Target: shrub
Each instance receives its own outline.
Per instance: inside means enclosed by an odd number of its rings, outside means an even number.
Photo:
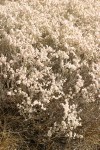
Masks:
[[[19,149],[45,149],[50,150],[57,149],[66,149],[66,147],[74,149],[74,145],[77,149],[87,148],[84,146],[91,144],[94,148],[94,145],[100,145],[99,128],[100,123],[99,118],[100,80],[100,57],[99,53],[100,47],[99,33],[100,27],[99,28],[100,21],[99,8],[100,2],[97,0],[86,0],[82,1],[76,0],[58,0],[54,1],[50,0],[49,1],[33,0],[22,0],[10,1],[6,0],[0,4],[0,72],[0,95],[1,115],[1,124],[4,125],[4,118],[6,118],[7,124],[6,133],[11,130],[12,132],[11,136],[15,139],[20,136],[22,142],[19,143]],[[80,148],[78,145],[85,145]],[[79,144],[75,146],[74,142]],[[3,132],[1,128],[1,133]],[[8,121],[11,120],[11,123]],[[92,134],[92,141],[91,139]]]

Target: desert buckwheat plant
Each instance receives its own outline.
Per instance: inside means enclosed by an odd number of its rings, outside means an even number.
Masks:
[[[100,0],[0,0],[0,150],[100,150]]]

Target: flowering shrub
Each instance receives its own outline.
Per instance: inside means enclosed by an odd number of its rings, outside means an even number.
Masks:
[[[77,0],[43,0],[45,1],[37,0],[18,0],[14,1],[6,0],[4,1],[0,1],[0,69],[0,103],[2,110],[6,106],[2,106],[2,103],[6,104],[7,103],[13,104],[23,121],[23,126],[27,124],[30,121],[33,126],[27,125],[27,136],[32,136],[30,139],[39,145],[41,149],[43,149],[43,144],[49,150],[50,144],[51,146],[50,150],[55,148],[57,141],[65,144],[65,143],[74,139],[84,139],[89,128],[83,134],[83,130],[91,124],[93,120],[97,122],[97,126],[100,124],[98,115],[100,110],[99,106],[100,92],[100,25],[100,11],[99,13],[100,4],[99,0],[83,0],[85,1]],[[96,131],[97,135],[96,145],[99,144],[100,140],[98,133],[100,132],[99,127]],[[64,147],[60,147],[56,149],[63,149]],[[33,137],[31,134],[37,134]],[[88,108],[90,108],[90,115]],[[96,112],[92,112],[93,109]],[[83,129],[80,131],[79,128]],[[89,124],[86,122],[89,121]],[[92,144],[95,144],[93,141]]]

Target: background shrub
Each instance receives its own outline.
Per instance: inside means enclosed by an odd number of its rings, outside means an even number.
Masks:
[[[4,150],[8,149],[17,150],[55,150],[53,149],[62,150],[70,149],[85,150],[99,150],[100,146],[100,115],[99,117],[100,109],[99,103],[100,97],[100,49],[100,19],[99,8],[100,4],[99,0],[83,0],[85,1],[77,0],[51,0],[47,1],[35,0],[18,0],[14,1],[8,0],[0,1],[0,149]]]

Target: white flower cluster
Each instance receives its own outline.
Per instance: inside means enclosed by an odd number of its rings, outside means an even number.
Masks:
[[[5,87],[6,94],[11,97],[13,97],[16,102],[20,112],[22,114],[26,117],[32,118],[37,110],[36,106],[39,106],[41,110],[46,112],[48,114],[49,109],[48,107],[50,104],[50,110],[49,114],[58,115],[60,118],[60,123],[66,131],[69,125],[71,130],[76,128],[81,125],[77,110],[79,103],[96,102],[96,95],[99,100],[100,94],[100,45],[100,1],[96,0],[83,0],[85,1],[77,0],[33,0],[23,0],[11,1],[5,0],[4,4],[0,3],[0,83],[3,84],[7,81],[7,87]],[[61,111],[63,112],[63,116],[60,116],[59,106]],[[58,122],[56,116],[54,122]],[[49,136],[53,135],[48,131]],[[53,103],[57,103],[53,107]],[[58,106],[59,102],[62,105]],[[81,99],[79,96],[80,93]]]

